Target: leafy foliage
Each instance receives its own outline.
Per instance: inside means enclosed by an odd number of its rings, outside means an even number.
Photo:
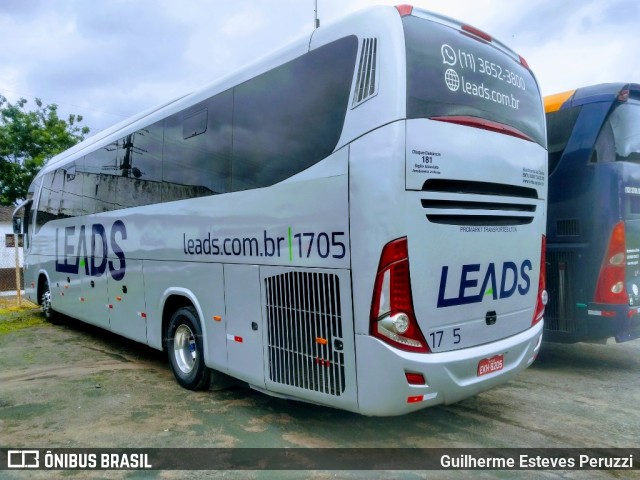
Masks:
[[[36,174],[50,158],[83,140],[89,132],[89,127],[79,125],[83,120],[82,116],[71,114],[66,121],[58,117],[58,108],[56,104],[44,105],[40,99],[35,100],[37,108],[31,111],[26,110],[27,100],[22,98],[12,105],[4,96],[0,95],[0,205],[12,205],[26,197],[28,187]]]

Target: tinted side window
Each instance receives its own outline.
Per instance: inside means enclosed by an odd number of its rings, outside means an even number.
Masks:
[[[118,142],[113,142],[85,156],[85,176],[83,184],[83,193],[84,209],[88,214],[105,212],[115,209],[115,204],[116,178],[120,171],[117,157],[118,151]]]
[[[557,166],[567,145],[572,132],[582,107],[578,106],[573,108],[563,109],[546,114],[549,162],[549,173],[553,172]]]
[[[118,167],[115,183],[115,204],[116,208],[134,207],[161,202],[162,159],[163,137],[163,122],[159,122],[139,130],[125,137],[118,142],[117,157]]]
[[[163,201],[170,201],[228,192],[230,188],[231,168],[231,155],[233,90],[229,90],[195,105],[184,111],[168,117],[165,121],[165,129],[163,161]]]
[[[328,44],[246,82],[235,88],[234,113],[232,190],[236,191],[272,185],[306,169],[332,153],[340,137],[347,109],[358,44],[355,35]]]
[[[60,212],[60,217],[71,217],[84,215],[83,202],[83,177],[82,172],[84,163],[80,160],[73,162],[56,172],[60,172],[63,185],[62,188],[63,194],[61,199]]]
[[[36,233],[46,222],[57,219],[59,207],[59,200],[56,196],[55,192],[52,188],[54,181],[55,172],[46,173],[42,178],[42,186],[36,216]]]

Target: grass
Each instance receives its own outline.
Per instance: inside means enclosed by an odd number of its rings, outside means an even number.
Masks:
[[[28,301],[23,299],[19,307],[17,297],[0,297],[0,335],[2,335],[31,327],[49,325],[41,314],[38,306]]]

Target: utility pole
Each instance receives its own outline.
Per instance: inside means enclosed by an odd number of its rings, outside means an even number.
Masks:
[[[314,29],[316,29],[320,27],[320,21],[318,18],[318,9],[317,4],[318,0],[314,0]]]
[[[15,260],[15,273],[17,296],[18,306],[20,307],[22,306],[21,287],[21,275],[19,257],[19,234],[14,233]]]

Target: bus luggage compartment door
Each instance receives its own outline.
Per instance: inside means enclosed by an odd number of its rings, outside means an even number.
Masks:
[[[264,373],[263,329],[259,273],[259,267],[252,265],[224,265],[225,302],[226,306],[226,323],[228,370],[229,374],[260,388],[265,388]]]

